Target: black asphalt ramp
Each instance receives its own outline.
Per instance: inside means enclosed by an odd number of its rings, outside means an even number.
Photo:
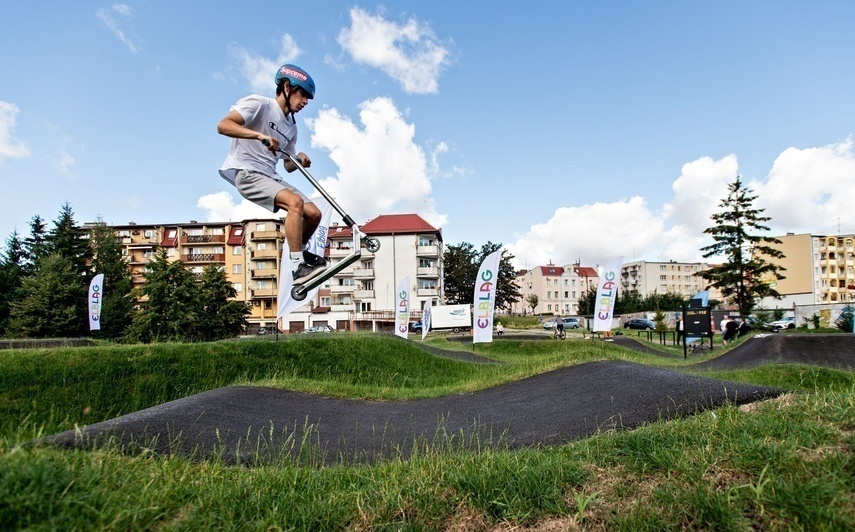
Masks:
[[[46,438],[45,443],[87,448],[106,444],[119,445],[133,453],[143,447],[161,454],[177,453],[202,460],[217,456],[228,462],[254,463],[300,456],[316,463],[369,463],[379,459],[398,456],[406,458],[421,445],[445,446],[498,445],[512,448],[559,444],[589,436],[601,430],[633,428],[645,423],[695,413],[727,403],[743,404],[779,395],[783,390],[711,379],[627,362],[601,361],[564,368],[486,390],[440,398],[406,401],[377,401],[338,399],[309,394],[261,387],[239,386],[217,389]]]
[[[846,370],[855,369],[855,335],[835,333],[830,334],[812,333],[770,333],[768,334],[759,334],[746,340],[726,353],[708,361],[691,366],[694,369],[709,369],[713,370],[747,368],[770,364],[798,364],[813,365]]]

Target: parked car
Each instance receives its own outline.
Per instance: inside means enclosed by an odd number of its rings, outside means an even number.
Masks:
[[[581,327],[580,319],[572,317],[567,317],[569,318],[564,318],[564,329],[566,330],[573,329],[577,329]]]
[[[556,326],[556,321],[555,319],[551,319],[544,322],[543,323],[543,328],[546,329],[554,329]]]
[[[419,333],[422,332],[423,326],[423,324],[421,320],[420,320],[416,322],[412,322],[409,324],[409,328],[410,332],[415,332]]]
[[[311,333],[327,333],[334,332],[334,330],[331,326],[327,325],[315,325],[301,332],[304,334]]]
[[[260,327],[257,332],[258,335],[264,335],[268,334],[269,331],[268,331],[267,327]]]
[[[624,327],[629,329],[646,330],[651,330],[655,329],[655,324],[652,320],[646,319],[637,318],[628,320],[624,325]]]
[[[769,323],[769,327],[773,330],[786,329],[794,329],[796,326],[795,317],[784,317],[786,318]]]

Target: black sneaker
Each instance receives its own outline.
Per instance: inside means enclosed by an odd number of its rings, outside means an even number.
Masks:
[[[326,267],[325,263],[318,265],[310,265],[305,262],[301,262],[293,273],[294,278],[293,282],[295,285],[304,284],[313,279],[325,271]]]
[[[323,256],[316,255],[308,251],[304,250],[303,252],[303,262],[313,267],[320,266],[326,267],[326,260]]]

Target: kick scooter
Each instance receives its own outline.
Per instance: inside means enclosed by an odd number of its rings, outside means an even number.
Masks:
[[[309,181],[312,185],[330,204],[342,218],[344,224],[352,230],[353,240],[353,252],[320,275],[303,284],[295,284],[291,290],[291,297],[296,301],[303,301],[309,292],[356,261],[361,257],[361,248],[364,243],[367,252],[376,253],[380,248],[380,241],[376,238],[367,236],[360,231],[358,226],[354,221],[320,185],[317,181],[303,166],[299,158],[292,154],[279,149],[285,155]],[[262,142],[267,146],[270,143],[266,140]]]

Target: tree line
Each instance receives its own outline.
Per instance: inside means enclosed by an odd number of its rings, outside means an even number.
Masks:
[[[88,230],[76,224],[71,206],[65,202],[51,228],[40,215],[36,215],[29,221],[29,236],[23,238],[16,230],[7,238],[0,259],[0,336],[14,338],[80,337],[90,335],[87,298],[89,285],[95,274],[104,274],[104,296],[101,303],[101,330],[91,331],[92,337],[134,342],[167,341],[206,341],[235,336],[245,329],[249,306],[234,300],[236,291],[220,267],[210,264],[199,277],[186,269],[182,261],[169,261],[166,250],[161,247],[147,266],[143,284],[135,289],[129,265],[124,259],[122,241],[100,219]]]

